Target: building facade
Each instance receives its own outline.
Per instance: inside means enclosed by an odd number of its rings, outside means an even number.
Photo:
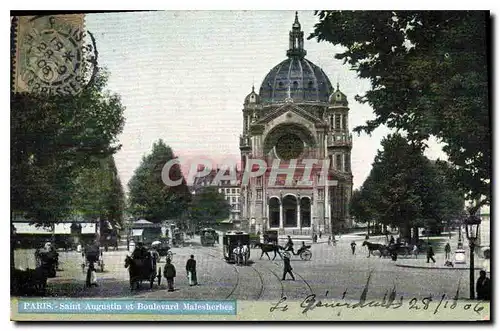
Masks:
[[[256,159],[264,161],[267,168],[263,175],[241,182],[241,215],[243,223],[249,225],[250,231],[264,231],[268,229],[276,229],[285,234],[303,233],[311,234],[320,230],[324,232],[337,231],[348,226],[349,217],[348,206],[352,191],[351,157],[352,137],[349,131],[349,109],[346,96],[340,91],[339,83],[335,90],[330,81],[321,68],[305,58],[304,33],[296,14],[289,36],[289,46],[286,59],[271,69],[264,79],[257,94],[253,86],[251,92],[244,100],[243,111],[243,130],[240,140],[241,164],[244,171],[252,171]],[[273,165],[281,169],[277,177],[271,176]],[[287,170],[296,163],[295,170],[287,175]],[[304,184],[303,179],[311,181]],[[310,160],[319,160],[315,164]]]

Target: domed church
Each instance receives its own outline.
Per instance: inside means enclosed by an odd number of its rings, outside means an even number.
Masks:
[[[311,235],[320,231],[324,233],[336,232],[349,226],[349,215],[348,206],[352,191],[351,155],[352,139],[348,127],[348,116],[349,110],[346,96],[340,91],[339,84],[334,88],[324,71],[305,57],[307,53],[304,47],[304,35],[296,12],[295,20],[289,33],[289,48],[286,54],[287,58],[270,70],[264,79],[257,94],[252,86],[252,92],[244,99],[243,112],[243,132],[240,138],[240,146],[242,170],[255,165],[248,160],[257,159],[265,161],[267,168],[263,175],[241,183],[241,205],[243,226],[247,222],[248,229],[253,232],[271,230],[279,230],[280,234],[296,234]],[[276,177],[271,176],[273,163],[281,169]],[[287,171],[295,163],[295,170]],[[316,164],[311,164],[313,159],[319,160]]]

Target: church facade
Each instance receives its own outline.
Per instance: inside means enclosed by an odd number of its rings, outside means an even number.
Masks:
[[[341,92],[338,83],[335,90],[322,69],[305,58],[304,35],[296,13],[296,17],[289,35],[289,48],[286,54],[287,58],[269,71],[261,85],[258,94],[253,87],[251,93],[244,99],[243,114],[243,131],[240,137],[241,167],[247,171],[254,165],[252,160],[263,160],[267,168],[261,176],[253,177],[241,182],[241,202],[242,220],[246,222],[250,231],[279,230],[281,234],[312,234],[319,231],[326,233],[348,227],[349,217],[348,206],[352,191],[351,155],[352,137],[348,129],[349,109],[346,96]],[[273,168],[279,167],[279,174],[273,179]]]

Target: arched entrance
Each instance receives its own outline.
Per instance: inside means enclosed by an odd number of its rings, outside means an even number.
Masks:
[[[291,195],[288,195],[283,198],[283,220],[284,222],[283,226],[286,227],[297,227],[297,200],[295,196]]]
[[[274,228],[278,228],[280,225],[280,203],[278,198],[277,197],[273,197],[269,199],[269,216],[268,214],[269,222],[269,227]]]
[[[302,197],[300,203],[300,209],[301,219],[300,217],[301,223],[301,227],[310,227],[311,225],[311,201],[309,197]]]

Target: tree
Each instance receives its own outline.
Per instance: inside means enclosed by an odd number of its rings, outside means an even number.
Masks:
[[[362,223],[367,223],[367,233],[370,234],[370,222],[373,218],[373,210],[370,209],[369,202],[369,196],[367,196],[367,190],[363,187],[360,188],[353,191],[349,206],[351,215],[356,218],[356,221]]]
[[[151,154],[144,156],[140,165],[136,170],[128,184],[129,188],[129,212],[136,218],[144,218],[152,222],[157,223],[169,219],[182,217],[187,209],[191,196],[181,171],[180,166],[176,164],[170,168],[170,180],[175,181],[182,178],[182,184],[177,186],[168,186],[163,182],[161,174],[164,165],[169,161],[175,158],[171,148],[160,139],[158,142],[154,143]]]
[[[119,96],[105,91],[108,75],[105,71],[99,70],[94,80],[80,94],[73,96],[22,94],[11,94],[11,211],[18,213],[38,224],[53,224],[72,213],[71,193],[76,185],[74,179],[82,169],[96,162],[96,160],[110,156],[121,147],[117,144],[117,137],[122,131],[124,123],[124,108],[121,104]]]
[[[443,149],[452,165],[455,187],[463,191],[467,198],[478,202],[472,213],[482,205],[490,203],[491,153],[491,133],[488,90],[487,41],[488,13],[476,11],[322,11],[316,13],[320,20],[310,38],[346,47],[346,51],[335,56],[347,63],[357,72],[359,77],[369,79],[372,87],[365,95],[355,97],[357,101],[369,104],[374,110],[376,118],[355,129],[358,133],[362,131],[370,133],[383,124],[406,132],[410,141],[422,150],[426,148],[425,141],[431,136],[435,136],[446,145]]]
[[[100,160],[93,165],[81,169],[75,180],[75,188],[72,200],[73,212],[87,219],[98,219],[107,220],[120,225],[123,223],[123,215],[125,208],[124,195],[123,188],[120,181],[113,156],[108,157]]]
[[[226,199],[223,193],[219,193],[217,187],[212,187],[208,186],[203,188],[200,192],[194,195],[189,210],[189,214],[192,221],[198,226],[211,225],[229,218],[231,207],[229,203]]]
[[[418,239],[418,228],[424,226],[437,231],[444,221],[448,222],[463,211],[463,196],[451,186],[448,176],[449,165],[444,163],[431,161],[424,156],[419,148],[415,146],[399,134],[388,135],[382,142],[383,150],[378,151],[371,171],[364,183],[353,206],[357,213],[365,219],[372,219],[384,225],[398,226],[403,237],[410,239],[411,228],[415,229],[413,239]]]

